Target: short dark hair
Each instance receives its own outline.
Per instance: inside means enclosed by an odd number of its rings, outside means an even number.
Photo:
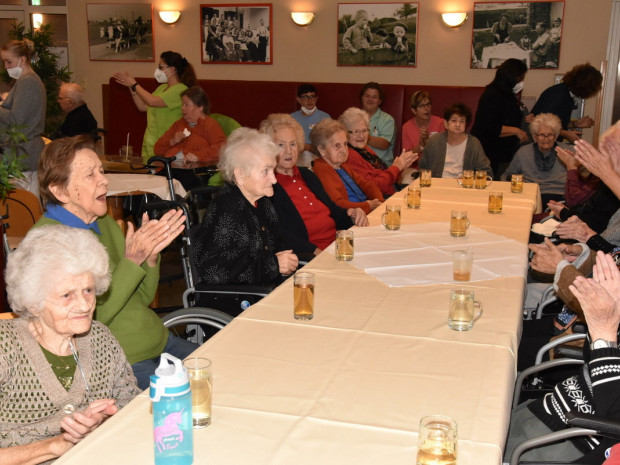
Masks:
[[[380,84],[376,82],[369,82],[365,84],[361,87],[360,94],[360,99],[368,89],[374,89],[378,91],[380,100],[383,102],[384,100],[384,92]]]
[[[467,105],[463,103],[459,102],[451,105],[445,108],[444,113],[444,118],[446,122],[454,115],[461,116],[465,117],[466,121],[466,127],[470,123],[472,115],[471,109]]]
[[[198,107],[203,107],[203,113],[208,115],[211,111],[211,105],[210,100],[208,96],[204,90],[200,86],[197,85],[190,87],[183,92],[182,91],[181,97],[186,96],[192,103]]]
[[[68,186],[71,173],[71,165],[75,158],[77,152],[83,149],[89,149],[94,150],[93,138],[89,135],[79,135],[73,137],[57,139],[50,142],[44,149],[38,161],[38,171],[39,191],[44,205],[48,203],[55,204],[60,204],[60,202],[50,190],[50,186],[58,186],[64,189]]]
[[[577,65],[565,74],[562,80],[569,88],[572,93],[581,98],[587,99],[600,91],[603,78],[601,73],[589,63]]]
[[[304,94],[311,92],[317,94],[317,91],[314,85],[308,83],[304,83],[304,84],[299,85],[297,89],[297,97],[301,97]]]

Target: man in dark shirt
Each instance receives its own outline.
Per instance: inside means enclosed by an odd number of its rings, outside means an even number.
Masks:
[[[58,101],[61,108],[66,114],[66,118],[60,128],[54,135],[54,139],[84,134],[92,135],[95,140],[97,137],[97,123],[94,117],[84,101],[82,87],[76,83],[63,83],[60,88],[58,96]]]

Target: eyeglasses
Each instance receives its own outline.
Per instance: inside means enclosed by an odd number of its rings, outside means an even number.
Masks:
[[[431,103],[429,102],[425,103],[422,103],[417,105],[417,108],[429,108],[431,107]]]
[[[539,139],[553,139],[555,138],[555,134],[551,133],[547,133],[549,134],[536,134],[536,137]]]
[[[369,133],[369,129],[360,129],[362,130],[358,130],[350,131],[352,130],[346,131],[350,134],[352,134],[355,136],[364,135]]]
[[[315,94],[312,94],[308,95],[301,95],[300,98],[302,100],[313,100],[317,98],[317,95]]]

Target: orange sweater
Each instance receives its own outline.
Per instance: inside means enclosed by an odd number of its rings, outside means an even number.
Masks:
[[[321,182],[325,190],[332,200],[339,206],[346,209],[360,207],[366,214],[371,211],[369,203],[365,201],[361,202],[355,202],[349,201],[346,188],[336,170],[321,158],[313,162],[313,170]],[[378,186],[372,181],[364,179],[361,175],[357,174],[348,163],[343,163],[341,166],[351,177],[364,193],[369,200],[376,199],[383,202],[384,198]]]
[[[159,156],[171,157],[176,155],[180,150],[185,155],[192,153],[198,157],[199,161],[206,162],[217,163],[219,159],[219,152],[221,147],[226,140],[226,136],[217,122],[209,116],[204,115],[204,118],[200,118],[194,128],[190,128],[188,123],[182,118],[176,121],[160,138],[156,143],[154,147],[154,153]],[[191,134],[180,142],[174,145],[170,145],[171,140],[177,132],[182,132],[186,128]]]

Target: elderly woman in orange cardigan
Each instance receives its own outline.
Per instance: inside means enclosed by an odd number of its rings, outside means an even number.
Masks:
[[[348,158],[347,133],[345,128],[340,122],[330,119],[324,119],[315,126],[310,135],[312,144],[318,151],[321,157],[313,162],[313,170],[322,183],[325,190],[332,200],[339,206],[346,209],[351,208],[361,208],[365,213],[369,213],[383,202],[384,198],[380,189],[374,181],[366,179],[355,171],[346,162]]]
[[[210,102],[206,93],[198,85],[189,88],[182,93],[182,118],[178,120],[162,135],[153,148],[156,155],[170,157],[176,156],[177,160],[183,160],[188,163],[198,162],[215,165],[218,161],[220,148],[227,139],[222,129],[216,121],[208,115],[210,111]]]

